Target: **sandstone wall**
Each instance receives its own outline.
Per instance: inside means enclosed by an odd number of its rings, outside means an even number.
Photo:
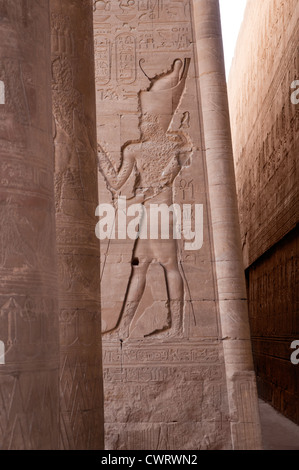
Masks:
[[[298,284],[298,229],[288,234],[281,242],[277,244],[248,269],[249,303],[249,312],[251,325],[252,341],[259,391],[262,397],[289,418],[299,423],[299,403],[298,399],[299,389],[299,366],[293,365],[289,358],[294,350],[289,348],[294,339],[299,339]]]
[[[266,0],[262,2],[250,0],[247,6],[245,20],[242,26],[229,79],[229,96],[234,154],[244,260],[245,267],[249,266],[268,249],[277,242],[293,228],[298,220],[298,184],[299,110],[291,101],[291,83],[298,78],[299,56],[298,48],[299,26],[299,5],[297,1]]]
[[[101,269],[106,443],[107,449],[240,449],[260,447],[259,419],[250,343],[239,230],[219,13],[218,0],[165,0],[161,1],[145,0],[132,1],[96,0],[94,12],[100,202],[113,204],[119,217],[124,215],[125,208],[119,204],[119,197],[127,197],[128,207],[139,202],[147,216],[150,203],[176,204],[180,208],[187,204],[193,207],[183,220],[194,227],[196,203],[203,208],[203,245],[186,250],[184,239],[145,239],[131,240],[121,231],[121,236],[101,242]]]
[[[57,449],[59,438],[59,379],[57,277],[54,202],[53,154],[52,131],[49,11],[48,2],[33,1],[29,3],[18,0],[13,2],[0,1],[0,79],[4,85],[4,99],[0,105],[0,338],[3,355],[0,362],[0,450],[34,450]]]
[[[95,234],[95,211],[98,204],[96,142],[96,121],[93,35],[93,2],[89,0],[50,0],[51,24],[52,87],[53,109],[55,169],[54,175],[55,189],[57,257],[58,259],[58,284],[60,345],[60,447],[64,450],[98,450],[103,448],[103,417],[100,288],[98,269],[100,262],[100,250],[99,241]]]
[[[296,273],[298,254],[298,231],[295,227],[298,222],[298,195],[299,105],[291,102],[292,89],[291,84],[299,78],[299,56],[298,49],[299,27],[299,3],[295,1],[267,0],[263,1],[249,0],[239,37],[229,79],[229,96],[236,176],[244,265],[247,269],[250,321],[253,339],[254,357],[261,396],[298,423],[298,368],[290,363],[290,343],[299,338],[298,317],[298,282]]]
[[[97,175],[92,0],[17,0],[13,1],[0,0],[0,450],[102,449],[103,443],[102,369],[100,315],[100,283],[97,275],[100,258],[99,242],[95,234],[95,210],[98,204]],[[51,63],[51,35],[52,39],[52,68]]]

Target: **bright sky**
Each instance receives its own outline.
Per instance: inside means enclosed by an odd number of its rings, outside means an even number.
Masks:
[[[220,0],[221,17],[224,48],[226,71],[227,76],[228,76],[232,60],[234,56],[234,52],[237,39],[240,28],[243,18],[247,0]]]

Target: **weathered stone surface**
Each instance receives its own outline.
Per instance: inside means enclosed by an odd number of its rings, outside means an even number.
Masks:
[[[299,423],[299,403],[298,399],[299,389],[299,374],[298,365],[291,363],[291,355],[293,351],[289,346],[299,338],[299,330],[298,299],[298,248],[298,229],[289,233],[280,243],[276,245],[250,267],[248,271],[249,311],[254,359],[257,376],[258,387],[261,397],[290,419]]]
[[[229,80],[229,95],[237,188],[244,262],[246,268],[294,228],[298,220],[298,167],[297,163],[299,143],[298,128],[298,105],[292,103],[291,96],[295,89],[290,87],[299,76],[298,36],[299,32],[299,3],[295,0],[291,0],[287,2],[267,0],[263,2],[252,0],[248,5],[239,38]]]
[[[61,431],[60,445],[62,449],[101,449],[103,445],[103,424],[100,307],[100,278],[99,274],[100,256],[99,242],[95,235],[95,211],[98,204],[97,181],[95,98],[92,11],[92,0],[51,0],[52,62],[52,78],[55,156],[55,191],[59,280],[60,357]]]
[[[102,243],[102,264],[101,269],[106,429],[106,445],[108,449],[243,449],[260,447],[259,421],[248,324],[246,298],[240,241],[221,36],[218,0],[121,2],[109,1],[94,1],[94,12],[100,202],[113,204],[117,210],[117,222],[109,230],[118,232],[118,222],[135,203],[141,204],[143,213],[134,221],[144,235],[149,233],[151,227],[144,225],[145,215],[149,216],[151,203],[182,206],[190,203],[192,210],[183,214],[182,221],[194,227],[196,213],[203,225],[203,245],[186,250],[186,240],[141,237],[137,241],[129,239],[122,230],[119,236]],[[203,216],[196,212],[196,205],[203,205]],[[176,212],[169,222],[171,230],[175,224]],[[123,197],[127,198],[127,207],[123,206]]]
[[[52,131],[49,9],[47,1],[6,1],[0,0],[0,79],[3,84],[4,94],[0,107],[0,280],[0,450],[34,450],[57,449],[59,445],[59,388],[58,384],[59,370],[59,348],[56,262]]]
[[[296,101],[298,97],[299,61],[298,51],[299,23],[299,5],[297,1],[265,1],[251,0],[248,4],[238,42],[229,80],[229,95],[239,210],[240,215],[244,265],[247,270],[249,301],[249,311],[254,357],[260,396],[289,418],[299,423],[298,396],[298,366],[291,363],[291,343],[299,338],[298,311],[298,225],[298,193],[299,105]]]

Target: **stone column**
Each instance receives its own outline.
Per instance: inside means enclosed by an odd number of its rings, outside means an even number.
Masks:
[[[55,155],[55,187],[57,234],[59,279],[59,300],[61,367],[60,385],[61,403],[61,449],[101,449],[103,445],[103,418],[100,315],[99,242],[95,235],[95,212],[98,204],[97,183],[95,99],[92,6],[92,0],[51,0],[52,60],[52,77]]]
[[[51,80],[49,10],[49,1],[25,0],[6,1],[0,0],[0,79],[3,92],[0,103],[0,272],[0,450],[53,450],[59,447],[59,391],[58,380],[59,376],[57,282],[55,239],[55,228],[51,94]]]
[[[214,246],[215,265],[219,300],[219,310],[223,342],[233,447],[235,449],[258,449],[261,445],[261,439],[255,376],[253,368],[244,274],[242,258],[234,170],[223,51],[219,6],[218,0],[193,0],[196,31],[196,38],[198,62],[198,77],[200,90],[203,130],[203,147],[205,151]]]

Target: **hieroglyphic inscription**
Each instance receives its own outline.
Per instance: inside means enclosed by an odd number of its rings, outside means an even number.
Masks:
[[[136,77],[136,49],[135,40],[134,36],[124,33],[116,36],[116,53],[117,75],[117,81],[125,84],[129,84],[134,82]]]
[[[221,380],[223,376],[221,369],[217,366],[212,367],[208,366],[202,366],[199,368],[193,365],[193,367],[184,368],[163,366],[147,367],[112,367],[108,368],[104,367],[104,381],[114,383],[119,382],[123,384],[126,384],[130,382],[141,384],[152,382],[162,382],[166,380],[172,380],[176,377],[180,377],[184,381],[193,381],[194,385],[199,380]]]
[[[55,161],[55,191],[58,263],[59,295],[60,357],[61,424],[60,445],[62,449],[98,449],[102,447],[102,408],[101,343],[99,338],[100,326],[100,304],[98,267],[99,263],[99,247],[94,231],[95,224],[94,215],[98,200],[97,187],[95,102],[94,87],[93,33],[92,22],[93,0],[72,0],[68,2],[56,0],[51,0],[52,36],[52,83]],[[98,55],[96,63],[97,77],[101,83],[109,83],[110,41],[100,36],[94,46]]]
[[[219,360],[219,352],[217,347],[199,347],[192,349],[192,347],[174,347],[170,348],[166,346],[162,347],[157,347],[150,349],[132,347],[128,349],[111,349],[107,346],[105,349],[103,358],[105,365],[112,365],[116,363],[121,362],[123,365],[132,363],[136,363],[140,364],[145,363],[155,364],[172,363],[183,363],[187,364],[200,363],[217,363]]]
[[[104,85],[110,81],[111,75],[111,69],[110,60],[111,62],[110,40],[104,36],[98,36],[95,40],[95,69],[96,79],[97,83]]]
[[[299,77],[298,22],[285,21],[285,18],[296,17],[297,2],[292,0],[286,3],[280,0],[275,5],[269,0],[262,7],[256,2],[259,12],[254,28],[257,39],[254,43],[244,41],[234,63],[228,86],[230,99],[237,189],[244,260],[244,266],[248,267],[284,237],[298,222],[298,179],[296,162],[298,153],[298,105],[293,104],[291,98],[291,83]],[[243,27],[244,39],[251,29],[252,19],[256,14],[252,8]],[[263,34],[266,27],[271,29],[271,36]],[[260,60],[264,60],[265,67],[259,67]],[[258,105],[261,96],[265,97],[262,104]],[[242,118],[246,114],[246,125]],[[271,81],[272,87],[267,86]]]
[[[138,51],[144,53],[152,51],[166,51],[170,48],[175,48],[181,51],[186,51],[190,50],[191,36],[191,31],[187,25],[182,25],[174,26],[167,24],[161,24],[161,26],[153,31],[153,30],[145,25],[140,31],[138,35]]]
[[[55,254],[56,254],[54,211],[53,150],[52,134],[51,93],[48,73],[50,66],[49,50],[50,46],[49,15],[49,2],[21,0],[10,2],[0,0],[0,80],[5,84],[5,102],[0,105],[0,151],[1,155],[0,174],[0,339],[1,347],[0,360],[0,450],[57,449],[59,432],[57,417],[59,406],[58,367],[58,316]]]
[[[188,0],[179,1],[163,0],[115,0],[111,1],[97,0],[94,4],[95,38],[95,55],[97,86],[99,92],[98,99],[105,100],[118,100],[120,95],[127,94],[132,90],[136,91],[136,77],[140,78],[142,74],[138,66],[140,59],[144,59],[154,51],[167,53],[171,50],[189,53],[192,47],[192,35],[190,21],[190,8]],[[113,89],[106,87],[102,90],[99,86],[113,84]],[[133,88],[128,87],[124,91],[119,87],[133,84]]]
[[[222,343],[217,341],[218,333],[217,314],[209,232],[205,230],[204,247],[201,251],[185,252],[182,243],[167,240],[134,244],[114,242],[102,243],[102,301],[104,370],[107,448],[169,448],[173,445],[201,448],[223,448],[228,425],[225,421],[227,410],[222,352]],[[96,75],[98,132],[99,188],[101,202],[115,202],[118,194],[129,195],[131,201],[141,201],[147,211],[150,203],[204,204],[204,224],[208,224],[205,178],[200,136],[201,132],[198,108],[192,15],[189,0],[102,0],[94,2],[94,22],[97,71]],[[180,434],[187,421],[193,421],[199,435],[195,444],[189,428],[185,442]],[[194,207],[183,214],[189,227],[194,228],[195,213]],[[221,422],[220,430],[204,425],[200,421],[211,419]],[[157,441],[151,437],[155,429],[158,437]],[[174,426],[174,435],[170,437],[170,426]],[[163,423],[154,428],[154,423]]]

